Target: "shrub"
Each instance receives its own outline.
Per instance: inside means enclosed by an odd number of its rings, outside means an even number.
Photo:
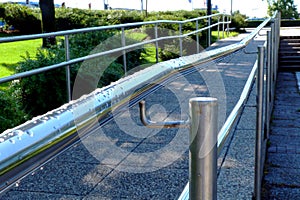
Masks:
[[[113,10],[98,11],[96,10],[89,10],[66,8],[56,8],[56,25],[58,30],[66,30],[82,28],[100,26],[120,24],[127,23],[140,22],[144,20],[144,16],[140,12],[136,11]]]
[[[60,69],[51,70],[43,73],[20,79],[14,86],[22,102],[22,106],[30,116],[36,116],[58,107],[66,102],[67,98],[66,83],[66,75],[65,68],[58,68]],[[116,57],[105,56],[82,63],[75,64],[70,67],[72,88],[76,78],[78,80],[85,86],[76,91],[74,98],[77,98],[84,94],[91,92],[97,87],[101,87],[109,84],[113,81],[120,79],[124,75],[123,66],[123,60],[119,58],[121,54]],[[77,34],[69,37],[70,41],[70,54],[71,58],[76,58],[85,56],[92,52],[98,52],[104,49],[110,49],[121,46],[121,42],[117,40],[114,40],[113,34],[116,33],[109,31],[101,31],[82,34]],[[28,55],[24,57],[24,61],[21,61],[16,71],[17,73],[52,65],[58,63],[63,62],[65,58],[64,41],[60,41],[57,45],[47,49],[40,49],[37,53],[34,59]],[[134,57],[133,62],[127,60],[128,64],[128,70],[136,65],[138,61],[142,61],[141,53],[144,51],[139,49],[127,53],[127,58]],[[127,44],[135,42],[127,38]],[[99,43],[103,43],[100,48],[95,48]],[[103,73],[103,76],[98,75]],[[77,72],[81,70],[79,74]]]
[[[32,116],[36,116],[45,113],[51,109],[58,107],[63,104],[66,100],[66,91],[65,70],[61,68],[62,69],[51,70],[44,73],[35,75],[28,77],[20,79],[14,86],[21,100],[23,107],[28,115]],[[43,66],[48,66],[63,61],[64,55],[63,50],[54,48],[47,50],[39,50],[36,55],[36,59],[32,59],[28,54],[24,57],[24,61],[20,62],[16,70],[17,73],[39,68]]]
[[[0,14],[0,18],[3,18],[6,23],[7,23],[8,27],[12,27],[17,30],[22,34],[26,34],[41,33],[41,23],[38,12],[35,12],[34,10],[22,5],[5,3],[6,4],[0,4]]]
[[[103,23],[100,13],[98,11],[86,10],[74,8],[75,9],[69,8],[57,8],[55,14],[56,22],[56,26],[57,30],[66,30],[84,28],[88,27],[101,26]]]
[[[23,110],[21,109],[20,104],[17,100],[14,93],[9,90],[7,91],[0,91],[0,133],[8,129],[16,126],[27,120],[27,118]]]
[[[247,25],[246,20],[245,22],[246,17],[247,16],[242,14],[238,11],[236,11],[233,13],[232,20],[231,19],[232,23],[231,22],[230,26],[236,28],[236,31],[240,32],[240,30],[241,32],[243,27],[244,29]]]

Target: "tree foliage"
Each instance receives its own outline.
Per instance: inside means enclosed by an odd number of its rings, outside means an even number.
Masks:
[[[235,11],[232,16],[232,21],[231,19],[232,23],[231,22],[230,26],[236,28],[236,31],[241,31],[241,29],[246,27],[247,24],[245,20],[247,16],[243,14],[240,13],[240,11]]]
[[[0,18],[4,20],[6,24],[6,28],[10,28],[12,27],[17,30],[22,34],[29,34],[40,33],[41,31],[41,24],[39,18],[39,13],[35,12],[35,10],[34,10],[22,5],[7,3],[2,3],[4,4],[0,4]]]
[[[282,19],[298,19],[299,17],[299,16],[296,5],[294,4],[294,0],[268,0],[268,5],[269,3],[268,9],[268,13],[271,17],[272,16],[274,12],[278,10],[279,12],[280,10],[281,14]]]

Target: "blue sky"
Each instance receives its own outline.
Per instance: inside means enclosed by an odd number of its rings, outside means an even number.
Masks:
[[[244,14],[250,17],[262,17],[266,16],[267,10],[267,0],[215,0],[211,0],[214,8],[215,4],[219,7],[219,12],[225,12],[230,13],[231,1],[232,1],[233,5],[233,10],[240,10]],[[163,10],[180,10],[178,9],[192,10],[192,8],[202,8],[206,6],[205,4],[206,0],[192,0],[192,3],[189,3],[189,0],[148,0],[148,10],[152,11]],[[88,4],[91,3],[93,9],[103,9],[104,0],[58,0],[54,0],[55,3],[60,4],[65,1],[67,7],[71,7],[88,8]],[[112,8],[122,8],[141,9],[141,0],[105,0]],[[300,0],[294,0],[296,5],[300,5]],[[0,2],[10,1],[8,0],[0,0]],[[26,1],[24,0],[10,0],[13,1]],[[298,8],[300,13],[300,7]],[[39,1],[37,0],[31,0],[34,1]],[[143,1],[146,2],[146,0]]]

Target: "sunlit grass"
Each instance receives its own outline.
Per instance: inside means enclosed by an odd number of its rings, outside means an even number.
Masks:
[[[224,32],[224,35],[222,31],[220,31],[219,34],[219,39],[222,39],[230,37],[234,37],[238,35],[240,34],[237,32],[232,31],[228,33],[229,32]],[[212,37],[218,39],[218,31],[212,31]]]
[[[11,75],[15,73],[15,69],[18,63],[23,60],[22,56],[25,56],[27,51],[30,56],[34,57],[36,55],[37,49],[41,47],[42,43],[42,39],[33,39],[35,40],[20,41],[0,44],[0,78],[5,77]],[[147,63],[156,63],[156,57],[155,46],[156,45],[152,44],[145,45],[146,53],[143,55]],[[147,34],[143,32],[134,31],[126,32],[126,36],[136,40],[141,41],[147,39]],[[229,34],[221,32],[219,32],[219,38],[222,39],[224,38],[237,36],[240,33],[236,32],[230,32]],[[213,42],[217,41],[218,35],[218,31],[212,31]],[[0,89],[6,88],[6,84],[0,85]]]
[[[0,77],[4,77],[13,74],[15,70],[15,68],[18,62],[22,61],[22,56],[26,56],[26,52],[28,52],[30,56],[35,56],[37,50],[42,44],[42,39],[34,39],[36,40],[32,40],[13,42],[0,44]]]
[[[35,56],[38,48],[41,47],[42,43],[42,39],[36,39],[34,40],[20,41],[16,42],[4,43],[0,44],[0,78],[5,77],[11,75],[15,73],[15,69],[17,66],[18,62],[22,61],[22,56],[25,56],[27,51],[28,52],[30,56]],[[6,88],[8,84],[6,83],[0,85],[0,90],[2,90]]]

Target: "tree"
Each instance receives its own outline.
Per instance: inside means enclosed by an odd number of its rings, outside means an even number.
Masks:
[[[40,7],[42,15],[42,31],[43,33],[54,32],[56,31],[55,24],[55,15],[54,0],[39,0]],[[43,41],[43,47],[48,47],[55,44],[56,41],[54,36],[49,38],[44,38]]]
[[[282,19],[291,19],[293,18],[298,19],[299,17],[299,16],[296,5],[294,5],[294,1],[292,0],[268,0],[268,13],[271,17],[276,10],[277,10],[281,12],[281,15]]]

